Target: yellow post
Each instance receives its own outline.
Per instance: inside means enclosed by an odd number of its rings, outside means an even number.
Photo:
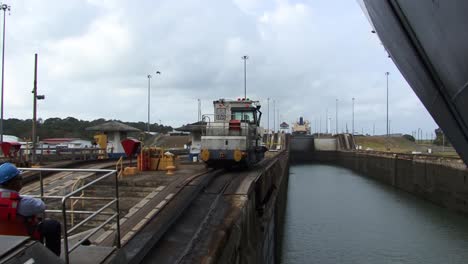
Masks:
[[[165,174],[169,175],[173,175],[176,168],[174,162],[174,154],[167,152],[163,155],[165,156],[167,160],[167,165],[166,167],[167,173]]]
[[[94,135],[94,138],[96,142],[99,146],[99,148],[104,149],[104,153],[102,153],[99,156],[100,159],[104,159],[107,149],[107,135],[101,133]]]

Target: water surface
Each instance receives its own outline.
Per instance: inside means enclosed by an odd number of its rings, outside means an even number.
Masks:
[[[468,218],[457,214],[408,194],[359,175],[347,169],[325,165],[298,165],[291,166],[284,232],[282,263],[298,264],[307,263],[396,263],[468,263]]]

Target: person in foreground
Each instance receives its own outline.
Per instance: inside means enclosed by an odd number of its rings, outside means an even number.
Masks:
[[[61,246],[61,226],[58,221],[50,219],[41,219],[46,207],[44,202],[40,199],[18,194],[22,188],[22,176],[20,171],[11,163],[5,163],[0,166],[0,235],[29,236],[33,239],[45,244],[46,247],[58,256],[60,256]]]

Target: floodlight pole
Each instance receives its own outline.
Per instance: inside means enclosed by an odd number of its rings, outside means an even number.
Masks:
[[[354,126],[354,107],[355,99],[353,96],[352,101],[352,133],[353,137],[355,133]]]
[[[241,57],[244,61],[244,99],[248,98],[246,96],[246,62],[249,57],[246,55],[245,55]]]
[[[147,74],[148,82],[148,101],[147,106],[148,104],[147,119],[147,132],[150,133],[150,94],[151,80],[152,76],[149,74],[148,76]]]
[[[153,76],[149,74],[147,77],[148,77],[148,115],[147,128],[147,132],[150,133],[150,93],[151,81],[150,81],[152,77]],[[156,71],[156,74],[161,74],[161,72],[160,71]]]
[[[0,143],[3,143],[3,139],[4,131],[3,127],[4,115],[4,68],[5,48],[5,35],[6,15],[6,10],[10,11],[11,10],[11,6],[4,4],[3,3],[0,7],[3,12],[4,12],[3,27],[3,35],[2,56],[2,64],[1,85],[1,92],[0,99],[1,103],[0,114]]]
[[[270,127],[269,128],[270,115],[269,117],[270,111],[269,104],[270,98],[267,98],[267,110],[268,108],[267,112],[268,110],[267,119],[267,129],[269,135]]]
[[[387,136],[388,138],[390,133],[389,128],[389,92],[388,81],[390,72],[386,72],[386,84],[387,82],[386,88],[387,86],[386,93],[386,122]]]
[[[336,99],[336,134],[339,134],[338,125],[338,99]]]

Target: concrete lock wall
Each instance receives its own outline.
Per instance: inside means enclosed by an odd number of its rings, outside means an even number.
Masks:
[[[336,138],[315,138],[314,141],[314,146],[316,151],[336,151],[337,149],[337,142]]]
[[[379,181],[420,197],[443,207],[468,215],[468,171],[463,164],[455,164],[453,162],[444,162],[444,159],[436,160],[432,159],[426,160],[407,155],[387,154],[370,154],[362,152],[340,151],[330,152],[300,153],[300,160],[297,156],[298,153],[291,153],[291,160],[306,162],[326,162],[342,166],[356,171]]]
[[[241,202],[245,204],[236,215],[226,240],[220,246],[220,253],[218,258],[213,259],[212,263],[279,263],[281,251],[281,244],[288,183],[289,169],[289,156],[286,151],[279,154],[278,160],[270,164],[260,175],[246,198]]]

